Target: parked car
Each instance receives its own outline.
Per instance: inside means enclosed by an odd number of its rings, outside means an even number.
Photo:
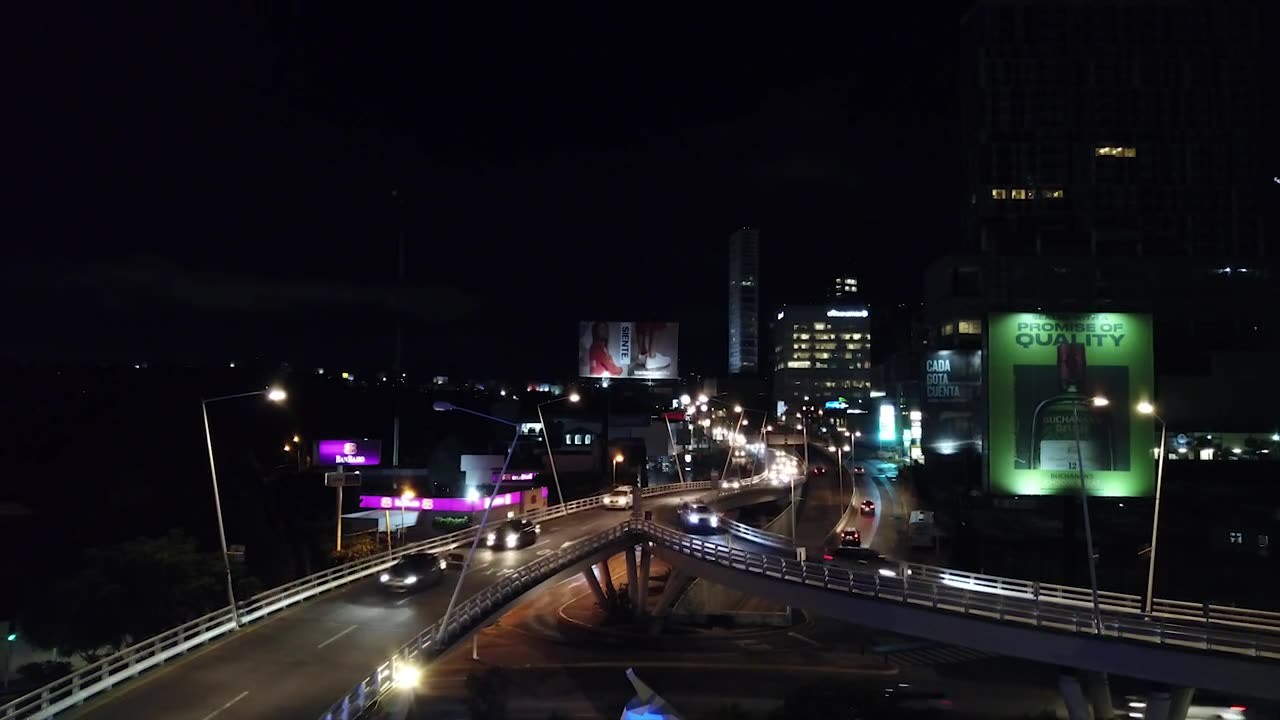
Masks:
[[[619,509],[628,510],[633,508],[635,501],[635,487],[628,485],[623,485],[616,487],[603,497],[603,503],[604,507],[610,509]]]
[[[379,576],[379,583],[383,589],[392,592],[410,592],[437,585],[442,579],[448,563],[445,559],[430,553],[423,552],[406,555]]]
[[[511,549],[527,547],[535,543],[540,532],[540,526],[527,520],[516,518],[507,521],[488,533],[486,537],[486,546],[495,549],[502,548]]]

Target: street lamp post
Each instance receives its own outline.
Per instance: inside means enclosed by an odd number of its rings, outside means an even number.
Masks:
[[[1081,444],[1078,410],[1078,405],[1073,404],[1073,427],[1075,439],[1077,466],[1079,473],[1080,491],[1085,532],[1094,619],[1095,632],[1101,634],[1102,626],[1095,559],[1088,506],[1085,472]],[[1093,407],[1104,407],[1110,404],[1105,397],[1097,396],[1092,399]]]
[[[620,452],[614,455],[612,464],[613,476],[613,486],[617,487],[617,468],[618,464],[624,461],[624,456]]]
[[[562,512],[566,500],[562,493],[555,464],[547,426],[543,416],[542,409],[543,406],[566,400],[576,404],[581,397],[575,392],[566,397],[557,398],[537,405],[537,412],[547,450],[549,463],[551,468],[557,492],[558,500],[561,506]]]
[[[1167,454],[1166,445],[1167,424],[1156,412],[1153,404],[1143,401],[1137,407],[1138,413],[1151,416],[1160,422],[1161,428],[1157,469],[1155,503],[1149,557],[1149,566],[1144,607],[1144,612],[1151,614],[1153,607],[1153,592],[1158,524],[1161,501],[1163,466]]]
[[[412,489],[404,489],[401,495],[401,513],[402,517],[399,535],[401,546],[405,543],[406,527],[406,505],[417,496]]]
[[[491,496],[490,502],[486,503],[479,528],[474,537],[446,609],[439,622],[438,640],[442,640],[447,628],[447,619],[451,615],[481,537],[484,532],[493,503],[492,496],[498,494],[512,458],[520,435],[519,424],[503,419],[454,405],[448,402],[438,401],[433,404],[433,409],[437,411],[458,411],[484,418],[513,427],[515,431],[506,457]]]
[[[202,417],[206,439],[220,543],[226,578],[226,587],[234,623],[237,629],[241,626],[233,585],[218,484],[211,438],[210,426],[207,411],[207,405],[212,402],[255,396],[264,396],[272,402],[282,402],[287,396],[285,391],[278,388],[269,388],[264,390],[209,398],[201,400]]]
[[[791,536],[794,544],[796,538],[797,527],[796,512],[795,477],[793,474],[790,483],[791,507]],[[802,421],[797,427],[803,431],[804,455],[803,472],[809,473],[808,457],[807,428]]]

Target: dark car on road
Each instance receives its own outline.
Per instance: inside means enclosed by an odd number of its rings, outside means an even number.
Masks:
[[[430,553],[415,553],[403,557],[390,568],[379,575],[379,583],[383,589],[393,592],[409,592],[434,586],[442,580],[447,564],[445,559]]]
[[[718,528],[720,521],[719,515],[706,504],[698,503],[696,504],[683,504],[680,508],[681,519],[690,527]]]
[[[874,502],[870,500],[863,500],[860,504],[860,513],[863,515],[876,515],[876,506]]]
[[[854,547],[837,547],[827,549],[823,556],[823,564],[858,572],[867,572],[874,571],[883,576],[890,577],[898,577],[904,570],[900,563],[885,557],[877,551],[870,548]],[[910,569],[905,569],[906,574],[911,574]]]
[[[840,532],[839,539],[839,543],[840,547],[861,547],[861,536],[860,531],[856,528],[846,528]]]
[[[811,473],[816,476],[821,475],[825,475],[827,472],[827,468],[824,466],[815,466],[811,468]]]
[[[536,543],[540,530],[540,526],[528,520],[516,518],[509,520],[490,531],[486,535],[486,547],[497,549],[501,548],[512,549],[528,547]]]

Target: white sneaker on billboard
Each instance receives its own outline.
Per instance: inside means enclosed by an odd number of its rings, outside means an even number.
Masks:
[[[671,364],[670,358],[658,352],[653,352],[645,358],[645,370],[655,370],[667,367]]]

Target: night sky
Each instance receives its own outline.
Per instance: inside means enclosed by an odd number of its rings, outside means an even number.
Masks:
[[[763,229],[765,306],[818,298],[836,271],[858,272],[873,308],[918,298],[921,260],[951,247],[958,235],[959,176],[952,50],[964,3],[883,3],[812,15],[750,14],[620,5],[552,16],[544,7],[455,15],[421,9],[377,14],[372,9],[173,4],[27,8],[10,118],[15,124],[9,189],[7,303],[13,311],[3,358],[31,363],[172,362],[216,365],[227,361],[388,367],[393,313],[407,313],[407,369],[467,376],[572,374],[577,320],[660,318],[682,322],[682,365],[713,374],[725,371],[726,237],[742,224]],[[406,232],[407,283],[395,288],[396,234]]]

